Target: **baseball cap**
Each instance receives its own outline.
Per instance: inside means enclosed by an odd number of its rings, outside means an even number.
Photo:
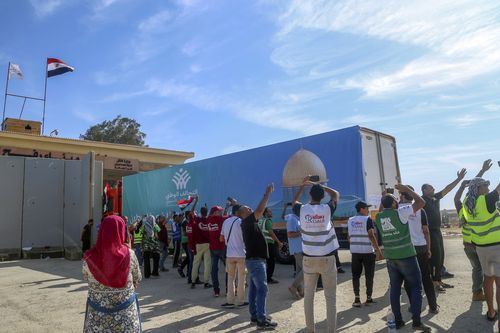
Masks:
[[[217,211],[223,211],[223,208],[219,206],[213,206],[210,210],[210,215],[211,215]]]
[[[356,203],[355,207],[358,212],[360,211],[360,209],[364,208],[368,208],[372,206],[373,205],[370,205],[363,201],[360,201]]]

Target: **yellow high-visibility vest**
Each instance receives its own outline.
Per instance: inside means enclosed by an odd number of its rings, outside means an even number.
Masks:
[[[497,208],[492,214],[487,209],[486,199],[485,195],[481,195],[477,198],[475,207],[476,215],[472,216],[468,211],[465,204],[467,200],[467,196],[464,200],[463,205],[463,213],[464,217],[467,222],[467,225],[470,230],[472,243],[479,246],[500,243],[500,214]]]
[[[472,243],[472,236],[470,226],[467,225],[467,222],[464,216],[464,209],[462,206],[462,208],[459,212],[458,217],[461,223],[463,242],[466,243]]]
[[[141,227],[137,232],[137,230],[133,232],[134,242],[134,244],[140,244],[142,240],[143,236],[144,227],[142,225]]]

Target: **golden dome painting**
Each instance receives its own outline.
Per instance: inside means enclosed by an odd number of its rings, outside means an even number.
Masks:
[[[310,151],[301,148],[289,158],[283,170],[282,185],[284,188],[293,187],[301,187],[304,177],[308,175],[315,176],[319,176],[319,182],[324,183],[328,181],[324,164],[318,156]]]

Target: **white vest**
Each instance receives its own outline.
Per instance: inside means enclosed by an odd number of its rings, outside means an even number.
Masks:
[[[427,243],[423,232],[421,216],[422,213],[420,208],[417,212],[410,215],[408,222],[410,233],[412,244],[415,246],[423,246],[427,245]],[[409,203],[407,204],[402,204],[399,206],[407,206],[412,205]]]
[[[348,233],[350,237],[350,249],[351,253],[365,254],[374,253],[374,249],[371,244],[368,234],[367,227],[367,221],[370,216],[363,216],[357,215],[349,218],[347,225],[348,225]]]
[[[331,208],[326,204],[320,204],[316,205],[306,204],[301,206],[300,215],[300,225],[302,237],[303,253],[310,256],[324,256],[329,254],[340,247],[336,235],[335,230],[330,220],[331,218]]]

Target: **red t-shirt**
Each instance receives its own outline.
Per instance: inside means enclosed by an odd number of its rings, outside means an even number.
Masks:
[[[209,216],[207,220],[208,222],[209,233],[210,243],[210,250],[224,250],[225,246],[225,243],[221,242],[220,239],[220,235],[222,227],[224,220],[229,216]]]
[[[198,234],[198,244],[210,243],[210,240],[208,222],[207,217],[195,217],[198,228],[199,233]]]
[[[205,217],[193,216],[195,215],[191,214],[189,220],[189,224],[192,228],[192,238],[193,248],[198,244],[210,243],[209,232],[207,218]]]

